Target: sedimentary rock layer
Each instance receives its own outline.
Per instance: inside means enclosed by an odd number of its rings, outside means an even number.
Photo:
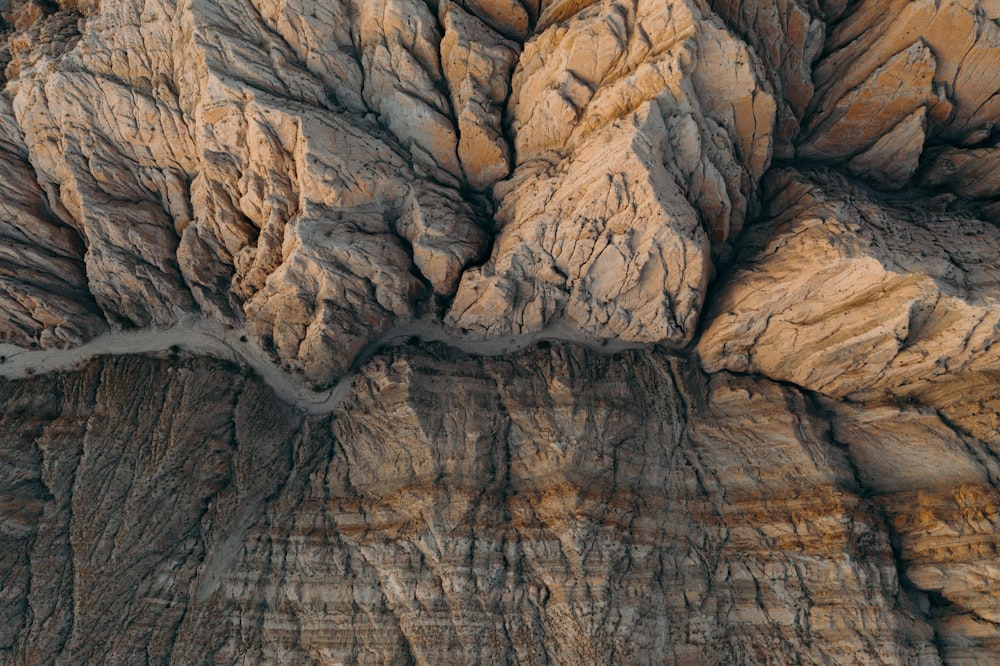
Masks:
[[[514,663],[956,664],[998,662],[997,484],[1000,480],[1000,160],[1000,2],[980,0],[0,0],[0,502],[0,660],[3,664]]]
[[[329,417],[304,417],[234,366],[191,358],[120,357],[97,360],[76,373],[0,384],[5,406],[2,474],[4,598],[0,645],[6,660],[266,663],[539,662],[714,663],[829,659],[867,663],[937,663],[933,630],[920,616],[926,598],[899,581],[887,525],[824,419],[814,414],[809,397],[769,381],[721,375],[708,381],[690,360],[652,352],[603,355],[548,343],[505,358],[473,358],[442,347],[394,349],[363,366],[349,394]],[[932,546],[914,529],[906,552]]]

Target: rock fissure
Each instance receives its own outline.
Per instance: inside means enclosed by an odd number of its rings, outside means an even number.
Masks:
[[[0,660],[4,663],[554,663],[989,663],[1000,650],[997,580],[1000,284],[998,217],[1000,10],[987,0],[558,1],[478,0],[11,1],[0,6],[0,415]]]

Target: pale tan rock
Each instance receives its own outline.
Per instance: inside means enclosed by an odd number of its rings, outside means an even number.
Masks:
[[[501,125],[501,113],[510,91],[510,77],[520,49],[517,44],[501,38],[482,22],[465,12],[457,5],[447,0],[439,4],[439,13],[444,30],[444,36],[441,42],[441,57],[444,74],[448,84],[459,130],[458,155],[466,180],[476,189],[488,189],[497,181],[507,176],[511,168],[511,151]]]
[[[805,110],[813,95],[812,66],[822,51],[825,35],[823,16],[812,3],[795,0],[773,0],[751,3],[728,0],[713,0],[710,5],[754,50],[762,60],[770,82],[780,99],[774,137],[774,153],[776,158],[787,159],[794,156],[793,142],[801,124]]]
[[[0,342],[25,347],[62,347],[79,344],[103,330],[105,326],[99,310],[88,290],[84,267],[85,246],[75,229],[67,225],[51,212],[27,157],[20,130],[16,125],[8,100],[0,96],[0,168],[4,175],[0,182]]]
[[[1000,358],[994,342],[1000,335],[1000,267],[1000,232],[989,223],[911,208],[893,208],[875,201],[830,172],[817,172],[809,178],[791,170],[771,175],[769,219],[748,231],[740,263],[712,305],[698,350],[708,371],[723,369],[759,373],[837,397],[860,394],[908,395],[959,376],[995,370]]]
[[[754,212],[753,200],[758,180],[770,165],[773,148],[773,135],[776,119],[776,105],[756,53],[713,20],[707,17],[698,26],[698,36],[692,80],[707,126],[718,124],[734,147],[731,154],[707,152],[726,176],[730,197],[734,202],[732,217],[727,235],[739,233],[745,216]],[[719,221],[706,210],[704,214],[708,222],[714,224],[713,239],[717,243]],[[699,208],[710,208],[711,201],[698,202]],[[738,202],[743,198],[749,200],[745,205]]]
[[[165,326],[194,304],[179,271],[175,254],[180,234],[192,215],[186,185],[195,163],[194,144],[169,82],[156,70],[170,61],[170,34],[141,21],[139,11],[128,8],[114,14],[96,16],[87,22],[88,33],[60,43],[59,50],[32,43],[16,61],[19,78],[9,86],[32,163],[52,209],[68,224],[77,228],[87,247],[86,262],[89,287],[111,323],[129,326]],[[44,34],[52,24],[80,26],[80,17],[59,13],[36,28]],[[147,19],[166,18],[168,10],[152,3],[146,10]]]
[[[254,7],[267,26],[277,32],[294,53],[295,59],[320,81],[336,103],[354,112],[362,113],[367,110],[362,95],[365,80],[361,62],[357,58],[351,22],[344,19],[350,14],[352,3],[346,0],[321,1],[317,0],[253,0]]]
[[[407,184],[408,165],[390,147],[335,116],[309,113],[293,117],[276,105],[260,106],[260,131],[269,132],[280,121],[290,132],[284,144],[271,141],[263,154],[250,150],[246,163],[265,165],[292,163],[297,180],[270,180],[265,172],[258,175],[240,201],[242,211],[252,220],[262,220],[258,244],[238,249],[233,261],[237,272],[234,281],[246,299],[244,307],[249,333],[282,361],[303,372],[316,384],[330,383],[343,373],[359,350],[394,324],[401,324],[414,314],[416,302],[426,290],[448,295],[455,288],[461,269],[482,252],[485,236],[473,220],[472,208],[454,200],[454,192],[417,181]],[[367,165],[361,174],[354,167],[355,162]],[[421,269],[426,269],[426,287],[420,278]]]
[[[495,188],[501,227],[489,264],[466,273],[446,322],[482,337],[534,334],[556,325],[588,339],[683,345],[690,341],[711,267],[710,240],[720,256],[754,204],[756,181],[770,163],[775,107],[753,55],[710,19],[698,23],[699,9],[679,3],[672,7],[641,2],[634,8],[612,5],[596,6],[563,18],[570,5],[549,6],[539,23],[548,27],[526,44],[514,78],[510,105],[518,164],[511,179]],[[730,48],[742,54],[735,63],[730,60]]]
[[[568,325],[572,333],[594,340],[620,339],[635,342],[667,342],[681,347],[691,336],[708,276],[708,240],[696,213],[662,163],[666,131],[658,105],[653,102],[630,117],[606,127],[568,161],[550,172],[521,169],[515,174],[499,214],[504,230],[495,243],[491,263],[466,272],[448,316],[449,323],[484,337],[536,334],[557,323]],[[617,164],[617,175],[609,175],[602,167],[608,163]]]
[[[445,296],[454,294],[464,271],[471,262],[484,256],[488,248],[489,236],[476,222],[478,215],[468,202],[454,197],[455,191],[428,183],[427,186],[410,188],[395,213],[399,216],[393,223],[395,229],[409,245],[413,264],[423,280],[429,282],[435,294]]]
[[[878,497],[913,491],[939,492],[967,485],[976,486],[990,483],[1000,470],[986,446],[980,441],[953,428],[933,410],[911,406],[903,409],[896,406],[851,407],[833,404],[829,407],[836,415],[834,422],[834,438],[847,447],[861,483]]]
[[[241,66],[197,39],[191,48],[204,56],[208,79],[219,83],[197,91],[195,117],[200,128],[199,147],[205,166],[194,183],[208,215],[197,219],[180,251],[191,274],[205,273],[205,283],[195,288],[226,317],[226,302],[218,303],[218,283],[231,279],[236,320],[245,316],[250,339],[316,384],[330,384],[348,368],[358,352],[391,326],[402,324],[415,314],[418,302],[433,295],[450,296],[455,290],[461,270],[484,252],[486,239],[474,212],[457,191],[425,180],[428,169],[457,187],[458,166],[447,98],[427,94],[443,78],[437,50],[440,37],[435,20],[424,5],[391,2],[383,5],[365,4],[357,15],[352,47],[343,28],[332,28],[322,15],[284,25],[289,9],[266,8],[283,33],[294,34],[301,56],[289,53],[282,60],[290,70],[296,57],[304,57],[319,79],[301,78],[300,106],[286,102],[288,76],[248,82],[272,94],[256,93],[252,100],[227,78]],[[341,61],[358,51],[364,78],[356,92],[396,137],[389,135],[370,120],[326,107],[323,85],[346,67],[341,85],[356,86],[355,70]],[[218,22],[222,19],[207,7],[191,15],[193,24]],[[217,271],[205,271],[203,259],[214,256],[224,263]],[[350,109],[358,105],[336,87],[332,91]],[[262,25],[261,37],[274,41]],[[335,34],[331,44],[319,35]]]
[[[883,189],[896,189],[904,187],[910,180],[917,167],[924,145],[927,107],[922,105],[901,121],[891,130],[880,138],[870,147],[850,160],[846,166],[847,172],[865,179]]]
[[[416,160],[425,164],[440,178],[459,178],[461,174],[457,153],[458,138],[448,99],[436,85],[442,78],[439,48],[441,36],[437,20],[426,3],[413,0],[376,0],[357,4],[359,13],[358,28],[362,63],[368,76],[365,96],[368,106],[378,113],[382,122],[394,133],[413,154]]]
[[[434,17],[397,2],[379,8],[368,3],[359,15],[344,4],[314,12],[308,4],[223,5],[197,2],[179,6],[157,3],[98,12],[81,24],[84,34],[55,48],[28,43],[18,57],[14,101],[29,156],[53,209],[85,238],[88,287],[112,324],[163,327],[194,310],[234,325],[246,325],[253,343],[318,384],[330,384],[351,364],[354,354],[394,324],[403,324],[430,295],[451,296],[463,269],[486,249],[480,210],[462,199],[448,99],[442,97],[428,107],[423,90],[444,82],[438,55],[440,37]],[[495,105],[504,100],[506,71],[484,82],[485,100]],[[402,43],[413,20],[422,26],[416,46]],[[499,131],[498,106],[490,126],[468,126],[469,133]],[[496,34],[484,27],[464,44],[480,53],[476,38]],[[63,18],[36,18],[38,31]],[[377,119],[387,124],[394,136],[377,126]],[[356,31],[342,20],[352,16]],[[428,177],[443,177],[444,187]]]
[[[1000,374],[988,371],[980,373],[970,373],[957,376],[950,381],[937,382],[933,385],[923,387],[915,396],[921,402],[933,406],[938,412],[953,428],[987,444],[991,447],[1000,447],[1000,398],[994,388],[1000,378]]]
[[[136,327],[168,325],[192,305],[190,294],[182,280],[176,261],[177,238],[190,218],[185,181],[192,164],[193,143],[179,113],[138,90],[95,76],[71,76],[48,73],[43,59],[33,70],[22,71],[20,90],[14,100],[14,112],[22,128],[39,181],[46,190],[58,194],[60,209],[69,212],[71,222],[85,238],[88,287],[108,318],[114,322]],[[87,126],[87,118],[105,117],[111,121],[96,128]],[[45,78],[31,86],[31,73],[42,67]]]
[[[514,77],[510,108],[518,163],[572,153],[576,145],[596,129],[634,111],[649,100],[660,98],[667,116],[691,116],[698,127],[685,129],[700,136],[683,138],[684,143],[704,142],[693,150],[704,156],[687,155],[677,159],[681,168],[690,171],[692,158],[710,163],[727,178],[728,193],[714,193],[714,199],[745,197],[738,176],[734,183],[729,172],[744,169],[752,182],[769,163],[775,110],[773,99],[762,83],[763,73],[755,55],[723,29],[720,22],[693,3],[677,2],[668,4],[641,1],[634,8],[614,4],[596,5],[585,10],[562,3],[549,7],[550,12],[577,11],[546,27],[526,44]],[[737,219],[746,212],[737,206]]]

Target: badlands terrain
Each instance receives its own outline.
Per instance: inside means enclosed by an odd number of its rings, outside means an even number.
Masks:
[[[980,0],[0,0],[0,665],[303,664],[894,664],[1000,664],[1000,1]]]

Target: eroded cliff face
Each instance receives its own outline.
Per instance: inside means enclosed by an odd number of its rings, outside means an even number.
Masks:
[[[5,488],[4,643],[11,659],[38,662],[417,663],[697,663],[778,662],[797,654],[805,662],[938,663],[926,600],[899,578],[887,521],[877,503],[864,497],[844,444],[836,441],[824,410],[812,397],[766,380],[720,374],[708,381],[685,360],[649,351],[604,355],[557,343],[487,360],[439,346],[397,348],[369,360],[340,406],[329,416],[302,417],[232,365],[199,359],[103,358],[74,373],[3,384],[4,430],[22,435],[6,449],[21,481]],[[866,429],[863,415],[847,414],[842,427]]]
[[[1000,118],[1000,3],[984,0],[602,0],[0,0],[0,530],[0,663],[22,664],[135,663],[979,664],[1000,660],[1000,230],[997,123]]]

